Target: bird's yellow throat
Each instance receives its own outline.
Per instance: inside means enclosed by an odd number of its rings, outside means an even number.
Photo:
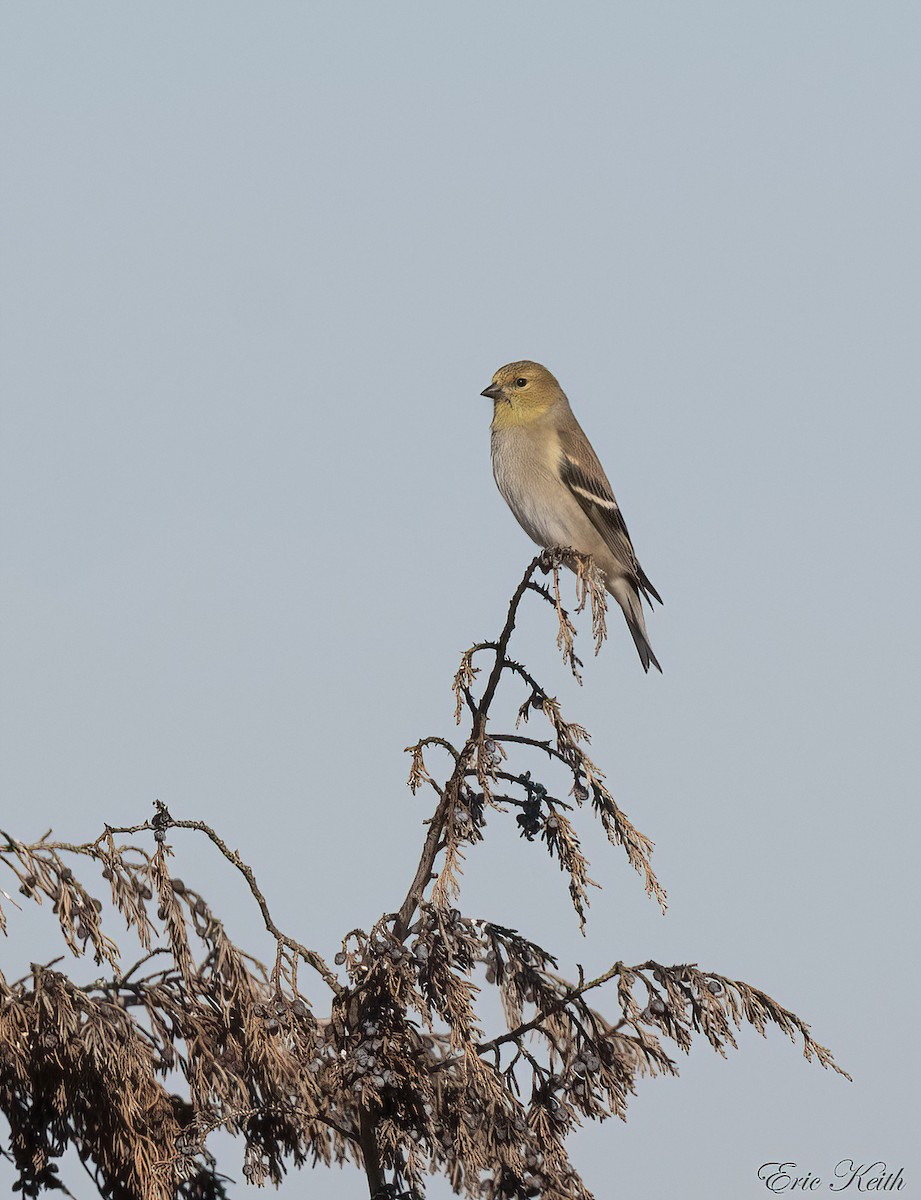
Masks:
[[[530,425],[541,419],[552,405],[552,399],[546,403],[535,403],[533,399],[528,404],[518,403],[509,403],[503,399],[496,402],[491,426],[492,430],[502,430],[517,427]]]

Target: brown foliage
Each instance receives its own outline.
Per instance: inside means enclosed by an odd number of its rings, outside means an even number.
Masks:
[[[0,1106],[10,1127],[9,1148],[24,1196],[61,1189],[55,1158],[73,1146],[104,1196],[120,1200],[203,1200],[225,1196],[224,1181],[206,1145],[218,1127],[243,1137],[247,1180],[279,1182],[288,1165],[354,1162],[365,1168],[372,1197],[422,1196],[427,1173],[443,1173],[457,1193],[490,1200],[541,1195],[549,1200],[590,1200],[566,1150],[566,1137],[580,1121],[623,1117],[638,1076],[677,1072],[670,1046],[686,1051],[699,1033],[722,1055],[744,1023],[764,1033],[770,1023],[801,1043],[806,1058],[841,1071],[802,1021],[756,988],[688,964],[615,964],[596,979],[563,979],[551,954],[516,931],[463,915],[456,905],[463,854],[483,838],[487,815],[514,810],[522,837],[544,843],[566,877],[572,902],[583,925],[590,881],[576,828],[579,810],[589,808],[664,909],[666,897],[650,866],[651,842],[626,819],[584,749],[588,736],[508,651],[519,607],[529,591],[550,604],[556,616],[562,660],[578,676],[574,624],[560,601],[559,569],[564,563],[576,571],[578,612],[589,603],[597,649],[604,637],[605,594],[591,561],[565,552],[537,556],[517,587],[500,637],[466,650],[454,681],[458,724],[467,723],[462,744],[431,736],[410,747],[412,790],[431,789],[436,800],[416,874],[398,911],[344,937],[335,972],[314,952],[277,928],[250,867],[204,822],[174,819],[162,804],[152,819],[75,846],[45,838],[28,845],[2,833],[0,862],[25,898],[51,905],[70,954],[93,957],[103,974],[82,987],[49,964],[12,983],[0,974]],[[241,873],[278,948],[270,970],[235,946],[203,897],[169,871],[169,834],[184,830],[200,832]],[[74,861],[99,868],[112,905],[139,940],[144,955],[128,969],[102,925],[103,905],[72,872]],[[509,764],[512,752],[561,763],[572,778],[567,800]],[[504,676],[525,689],[515,733],[489,728],[490,707]],[[499,989],[507,1029],[485,1037],[476,1011],[481,984]],[[329,1007],[318,1015],[298,981],[305,965],[329,992]],[[425,758],[439,750],[447,754],[447,772],[440,783]],[[546,722],[543,737],[520,731],[531,716]],[[608,983],[607,1016],[589,1001]]]

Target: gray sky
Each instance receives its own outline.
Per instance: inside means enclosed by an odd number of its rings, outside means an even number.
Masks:
[[[642,563],[666,602],[649,626],[665,675],[644,677],[622,621],[579,692],[555,663],[548,621],[535,609],[517,647],[594,735],[594,748],[624,809],[657,844],[655,865],[672,903],[662,919],[621,857],[584,828],[599,892],[582,940],[557,869],[497,819],[466,869],[466,910],[520,928],[573,963],[687,959],[760,986],[807,1019],[856,1082],[810,1068],[781,1036],[749,1037],[726,1063],[702,1047],[684,1063],[680,1080],[642,1083],[628,1119],[579,1134],[573,1155],[597,1195],[709,1198],[766,1196],[757,1166],[782,1157],[826,1177],[843,1156],[904,1166],[910,1195],[917,1194],[916,911],[918,667],[919,128],[921,15],[910,3],[296,4],[52,5],[35,0],[0,12],[3,186],[3,823],[18,836],[94,836],[103,823],[144,819],[157,796],[177,815],[212,821],[257,869],[279,923],[331,956],[342,933],[396,907],[410,880],[426,809],[404,789],[406,743],[451,728],[450,680],[462,647],[495,631],[532,548],[495,492],[488,461],[489,403],[477,395],[501,362],[533,356],[557,373],[613,481]],[[248,947],[269,952],[241,887],[200,844],[179,842],[179,872],[201,884]],[[355,1173],[295,1175],[284,1196],[356,1197],[364,1184]],[[21,917],[2,959],[11,970],[35,956],[46,924]]]

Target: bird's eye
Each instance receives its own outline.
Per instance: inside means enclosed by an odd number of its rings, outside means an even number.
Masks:
[[[520,388],[524,388],[527,384],[527,379],[523,377],[520,377],[515,380],[516,387]]]

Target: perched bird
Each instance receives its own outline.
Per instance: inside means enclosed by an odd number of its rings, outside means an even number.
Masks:
[[[539,546],[569,548],[591,557],[604,574],[607,589],[622,608],[645,672],[652,665],[662,671],[649,643],[640,595],[651,605],[652,599],[663,602],[637,561],[625,522],[605,473],[556,378],[544,366],[528,360],[510,363],[500,368],[481,394],[494,402],[491,436],[493,473],[499,489],[521,526]]]

